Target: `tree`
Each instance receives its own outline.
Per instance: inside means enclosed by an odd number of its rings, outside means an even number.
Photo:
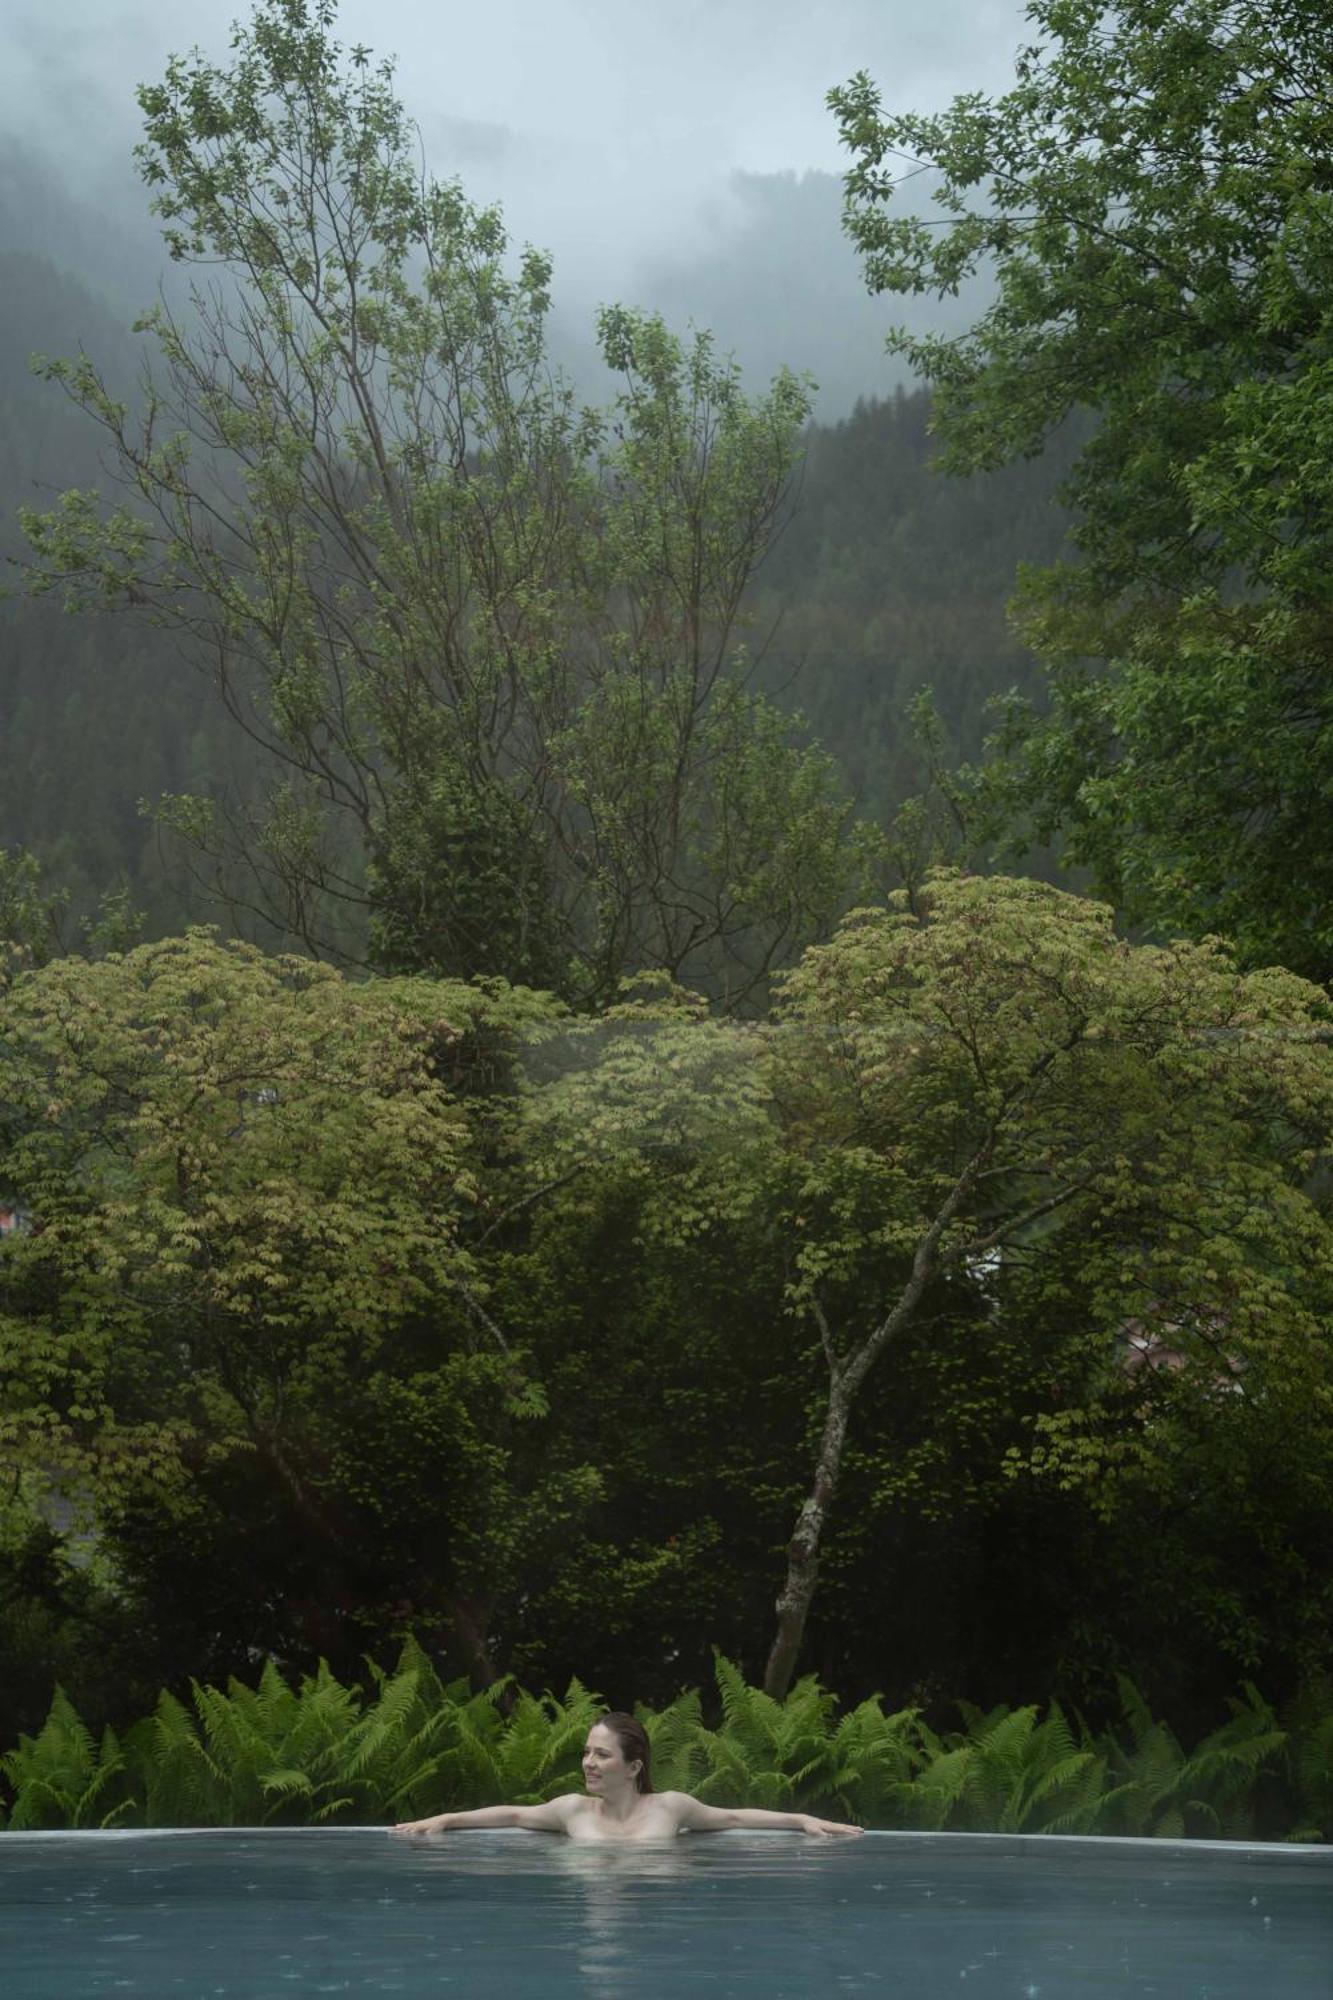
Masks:
[[[785,983],[774,1088],[794,1137],[797,1254],[791,1302],[817,1324],[828,1370],[828,1394],[813,1481],[792,1537],[765,1685],[784,1692],[798,1657],[853,1407],[870,1370],[890,1355],[912,1321],[958,1286],[1004,1291],[990,1275],[1055,1236],[1076,1247],[1090,1332],[1103,1351],[1094,1402],[1117,1390],[1116,1345],[1131,1319],[1166,1327],[1197,1392],[1244,1379],[1246,1396],[1288,1395],[1294,1377],[1328,1400],[1327,1298],[1310,1260],[1326,1256],[1330,1226],[1301,1186],[1333,1120],[1333,1082],[1319,1029],[1319,991],[1280,971],[1242,977],[1217,944],[1135,947],[1114,936],[1109,910],[1035,883],[938,876],[915,911],[901,895],[886,911],[858,913],[828,946],[811,948]],[[1154,1455],[1150,1425],[1129,1423],[1112,1442],[1085,1411],[1047,1423],[1077,1460]]]
[[[1265,1422],[1320,1411],[1318,1452],[1329,1462],[1329,1225],[1304,1183],[1333,1126],[1333,1079],[1321,1037],[1318,990],[1284,971],[1241,975],[1219,943],[1134,946],[1115,936],[1110,910],[1037,883],[943,873],[915,898],[856,913],[785,977],[774,1027],[697,1021],[666,1011],[654,1034],[625,1014],[582,1032],[591,1058],[551,1083],[543,1115],[564,1123],[566,1151],[631,1160],[645,1187],[644,1236],[688,1248],[718,1218],[760,1210],[785,1253],[785,1314],[816,1337],[825,1385],[810,1407],[812,1473],[791,1535],[764,1685],[781,1696],[799,1659],[856,1410],[872,1374],[927,1340],[965,1344],[954,1380],[968,1382],[967,1344],[997,1315],[1010,1328],[1014,1388],[1031,1372],[1022,1347],[1045,1345],[1042,1372],[1056,1377],[1003,1458],[1013,1474],[1114,1487],[1158,1465],[1165,1413],[1182,1434],[1236,1387]],[[1173,1416],[1153,1378],[1131,1379],[1124,1358],[1133,1326],[1157,1329],[1180,1365]],[[977,1401],[996,1394],[975,1387],[973,1422],[997,1428]],[[1061,1341],[1049,1343],[1042,1322],[1065,1316]]]
[[[140,93],[147,135],[137,154],[174,259],[220,275],[193,284],[184,316],[163,302],[141,322],[159,349],[135,410],[112,395],[88,358],[44,367],[101,427],[126,502],[108,512],[91,491],[70,491],[51,513],[26,515],[35,590],[62,589],[72,604],[145,605],[207,663],[226,708],[267,754],[276,778],[259,804],[178,799],[161,810],[199,852],[248,870],[248,900],[311,951],[349,951],[368,924],[370,959],[387,968],[505,974],[592,1005],[613,993],[623,972],[658,967],[705,984],[728,1006],[761,992],[771,968],[830,922],[856,871],[848,808],[826,758],[795,743],[791,726],[751,687],[739,638],[743,591],[780,527],[808,391],[786,372],[753,403],[704,333],[685,346],[656,319],[613,307],[600,316],[601,353],[623,386],[611,412],[583,409],[548,364],[543,337],[551,268],[534,250],[512,259],[499,214],[424,176],[389,66],[332,42],[333,0],[260,0],[225,69],[196,54]]]
[[[971,93],[937,116],[887,112],[865,73],[830,96],[854,162],[847,176],[847,222],[874,290],[947,296],[973,270],[993,270],[996,297],[964,340],[898,330],[889,339],[932,383],[944,466],[965,471],[1036,453],[1073,412],[1091,413],[1096,425],[1066,484],[1081,561],[1027,574],[1016,602],[1019,628],[1048,662],[1049,712],[1014,703],[997,737],[998,758],[980,781],[981,824],[1064,834],[1066,856],[1133,918],[1160,927],[1233,934],[1247,964],[1279,961],[1321,980],[1333,969],[1333,852],[1327,836],[1333,733],[1327,606],[1333,547],[1333,398],[1326,355],[1333,286],[1333,119],[1324,82],[1333,56],[1333,25],[1325,11],[1290,0],[1032,0],[1036,40],[1018,55],[1015,88],[993,100]],[[893,215],[896,181],[922,169],[935,173],[938,218]]]
[[[353,987],[331,968],[193,934],[94,962],[69,958],[19,976],[4,995],[0,1150],[33,1226],[0,1244],[0,1445],[10,1463],[53,1478],[92,1512],[123,1577],[147,1599],[146,1619],[182,1628],[171,1673],[239,1662],[244,1646],[355,1659],[368,1635],[383,1636],[397,1598],[472,1671],[489,1678],[485,1630],[471,1599],[526,1561],[541,1571],[596,1475],[550,1456],[527,1487],[507,1475],[512,1434],[542,1412],[540,1387],[486,1309],[475,1243],[489,1156],[504,1126],[506,1050],[548,1006],[535,996],[407,980]]]

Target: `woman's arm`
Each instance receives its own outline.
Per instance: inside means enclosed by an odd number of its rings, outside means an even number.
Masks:
[[[679,1812],[679,1827],[703,1832],[748,1829],[784,1830],[829,1837],[858,1835],[864,1830],[855,1825],[828,1821],[810,1815],[753,1808],[716,1808],[703,1803],[686,1794],[672,1794],[672,1804]]]
[[[579,1794],[568,1794],[535,1806],[503,1805],[438,1815],[417,1821],[400,1823],[390,1830],[395,1834],[409,1837],[479,1828],[516,1828],[535,1831],[562,1832],[566,1830],[570,1808],[579,1801]]]

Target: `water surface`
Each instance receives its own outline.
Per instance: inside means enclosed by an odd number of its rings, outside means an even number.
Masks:
[[[912,2000],[1139,2000],[1333,2000],[1333,1850],[966,1836],[870,1835],[857,1842],[824,1842],[773,1834],[685,1835],[668,1847],[607,1849],[517,1832],[471,1833],[406,1845],[375,1829],[99,1835],[0,1835],[0,1985],[6,2000],[85,2000],[118,1993],[142,2000],[276,2000],[295,1994],[468,1996],[468,2000],[665,2000],[667,1994],[799,2000],[852,1993],[893,1994]]]

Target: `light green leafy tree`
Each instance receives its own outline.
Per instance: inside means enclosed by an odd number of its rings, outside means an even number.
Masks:
[[[798,1656],[855,1401],[871,1369],[887,1361],[915,1318],[940,1313],[947,1340],[950,1290],[992,1292],[999,1311],[1028,1285],[1031,1263],[1077,1263],[1079,1309],[1102,1364],[1079,1380],[1070,1407],[1040,1425],[1042,1463],[1070,1479],[1114,1479],[1117,1465],[1153,1466],[1157,1450],[1148,1398],[1117,1427],[1088,1414],[1122,1400],[1121,1344],[1131,1321],[1157,1328],[1179,1356],[1194,1403],[1241,1385],[1247,1398],[1303,1399],[1325,1437],[1331,1413],[1326,1295],[1318,1275],[1331,1233],[1305,1182],[1333,1127],[1333,1075],[1322,1038],[1319,990],[1280,970],[1242,976],[1218,943],[1135,946],[1115,935],[1109,910],[1040,884],[940,874],[911,908],[903,895],[883,911],[855,913],[828,946],[812,947],[784,984],[773,1086],[789,1127],[795,1255],[791,1305],[818,1326],[829,1382],[813,1482],[792,1538],[765,1684],[783,1691]]]
[[[360,1621],[382,1630],[396,1595],[484,1680],[488,1627],[474,1595],[503,1588],[515,1564],[544,1569],[598,1482],[593,1468],[544,1462],[530,1483],[510,1477],[509,1440],[544,1411],[540,1384],[485,1307],[486,1280],[475,1249],[491,1152],[502,1143],[503,1090],[477,1111],[477,1079],[502,1077],[505,1049],[549,1009],[538,996],[413,979],[351,985],[332,968],[195,933],[97,962],[67,959],[20,976],[3,997],[2,1157],[33,1225],[0,1245],[0,1451],[86,1501],[124,1573],[156,1576],[157,1616],[199,1598],[187,1551],[215,1564],[212,1630],[227,1631],[226,1593],[253,1589],[246,1618],[274,1650],[343,1646]]]
[[[847,224],[873,289],[900,295],[951,295],[971,273],[991,274],[995,297],[966,337],[949,339],[900,327],[889,340],[931,383],[944,467],[967,472],[1036,453],[1066,419],[1094,420],[1066,485],[1079,560],[1024,576],[1015,607],[1020,630],[1048,663],[1049,708],[1011,706],[980,789],[978,836],[1027,826],[1039,839],[1062,833],[1067,859],[1091,869],[1097,888],[1136,918],[1164,928],[1233,935],[1247,963],[1279,962],[1321,980],[1333,969],[1333,851],[1328,836],[1333,734],[1327,605],[1333,553],[1333,382],[1327,353],[1333,298],[1333,115],[1325,82],[1333,56],[1333,24],[1325,10],[1293,0],[1033,0],[1013,87],[996,99],[969,92],[937,116],[886,110],[879,87],[864,73],[830,96],[853,163],[847,177]],[[898,213],[895,185],[926,171],[939,214]]]
[[[966,1340],[979,1315],[1051,1312],[1048,1291],[1079,1317],[1064,1338],[1064,1401],[1044,1408],[1009,1462],[1013,1475],[1049,1478],[1072,1490],[1171,1477],[1173,1425],[1208,1424],[1219,1403],[1303,1417],[1326,1462],[1333,1395],[1327,1338],[1330,1229],[1305,1184],[1333,1123],[1333,1078],[1321,1034],[1318,990],[1283,970],[1243,975],[1218,943],[1135,946],[1116,936],[1110,910],[1037,883],[942,873],[881,909],[858,911],[785,977],[773,1025],[694,1020],[680,997],[660,1002],[655,1032],[631,1010],[566,1035],[588,1051],[539,1093],[533,1114],[552,1173],[563,1156],[620,1159],[641,1184],[644,1238],[687,1247],[724,1217],[761,1209],[785,1248],[787,1314],[817,1342],[826,1386],[811,1410],[808,1485],[790,1540],[764,1687],[783,1696],[799,1658],[858,1403],[870,1375],[932,1325],[940,1341]],[[1173,1355],[1171,1399],[1160,1396],[1154,1369],[1132,1381],[1124,1362],[1133,1330],[1152,1332]],[[953,1395],[969,1395],[965,1360]]]
[[[85,1418],[104,1417],[98,1449],[133,1460],[151,1440],[116,1426],[111,1380],[131,1377],[158,1320],[173,1328],[182,1408],[193,1402],[263,1447],[269,1415],[293,1375],[311,1364],[310,1328],[332,1343],[381,1338],[410,1301],[442,1282],[458,1257],[458,1213],[471,1192],[465,1120],[444,1089],[429,1080],[425,1024],[304,959],[266,959],[252,947],[221,948],[204,932],[100,964],[64,959],[17,983],[6,999],[8,1165],[41,1226],[11,1247],[6,1272],[16,1286],[44,1273],[57,1320],[83,1327],[66,1354],[25,1341],[12,1325],[6,1363],[33,1383],[62,1378],[71,1401],[58,1435],[73,1446]],[[226,1353],[227,1332],[241,1332],[249,1365]]]
[[[47,514],[27,514],[32,588],[62,591],[70,604],[140,605],[175,631],[262,752],[262,798],[166,801],[162,817],[223,871],[232,893],[317,954],[360,948],[383,969],[502,974],[589,1003],[612,996],[621,973],[660,967],[737,1006],[762,990],[770,969],[828,926],[857,871],[849,808],[832,768],[753,687],[741,639],[745,587],[781,527],[808,389],[785,372],[755,401],[704,332],[683,343],[656,318],[613,307],[600,315],[601,351],[620,388],[608,410],[583,409],[548,361],[544,334],[552,269],[537,251],[511,254],[499,213],[426,176],[388,65],[332,41],[333,0],[261,0],[223,67],[196,53],[140,92],[147,134],[137,153],[173,257],[198,271],[186,309],[159,304],[141,323],[158,350],[133,406],[113,396],[89,358],[43,365],[100,427],[122,502],[74,490]]]

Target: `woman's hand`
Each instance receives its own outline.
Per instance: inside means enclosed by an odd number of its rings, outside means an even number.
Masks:
[[[801,1830],[807,1834],[825,1837],[851,1837],[861,1835],[865,1829],[853,1824],[833,1822],[808,1815],[800,1815]]]
[[[423,1819],[394,1825],[390,1830],[392,1835],[409,1838],[416,1838],[445,1830],[452,1816],[446,1813]]]

